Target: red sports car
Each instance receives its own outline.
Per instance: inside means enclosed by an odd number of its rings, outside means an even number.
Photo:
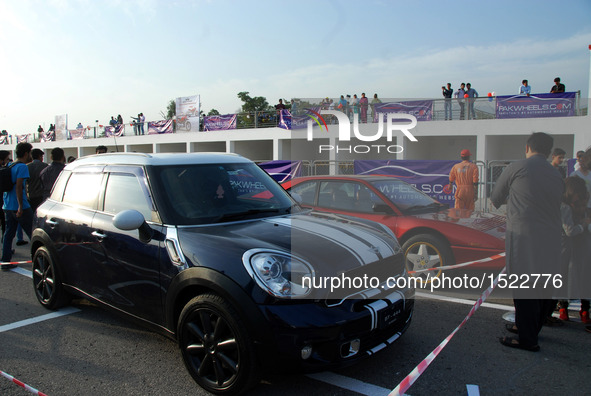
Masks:
[[[457,264],[482,259],[496,255],[505,251],[505,232],[506,220],[504,216],[480,212],[452,209],[421,192],[408,183],[393,177],[383,176],[311,176],[293,179],[283,184],[284,189],[301,196],[301,205],[318,211],[342,214],[372,220],[385,225],[393,231],[402,246],[407,258],[407,267],[409,271]],[[479,268],[502,268],[506,262],[503,257],[475,266]],[[430,276],[439,276],[438,272]]]

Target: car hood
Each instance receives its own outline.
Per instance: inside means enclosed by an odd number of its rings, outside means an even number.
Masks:
[[[497,238],[504,239],[506,227],[506,216],[477,211],[463,210],[453,208],[434,213],[414,215],[413,217],[424,219],[450,223],[469,228],[488,234]]]
[[[220,224],[207,226],[183,227],[178,229],[179,242],[186,258],[194,265],[206,266],[224,273],[233,272],[233,277],[238,277],[243,272],[242,257],[249,249],[263,249],[278,250],[292,255],[311,264],[317,276],[332,276],[388,259],[401,252],[398,243],[392,235],[386,232],[378,225],[373,226],[359,221],[338,216],[325,216],[310,213]]]

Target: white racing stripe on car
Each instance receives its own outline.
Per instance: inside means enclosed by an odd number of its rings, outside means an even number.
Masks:
[[[336,227],[330,225],[319,223],[309,220],[297,219],[295,222],[290,219],[278,218],[265,220],[298,230],[306,231],[325,239],[330,240],[346,249],[356,256],[362,265],[377,261],[383,257],[388,257],[394,254],[392,247],[382,239],[378,238],[370,233],[358,228],[355,229],[355,234],[351,235]],[[375,247],[377,252],[370,248]]]
[[[387,307],[388,305],[385,301],[381,300],[378,300],[366,305],[365,304],[365,308],[369,310],[372,318],[372,323],[370,331],[371,330],[375,330],[378,326],[378,311]]]

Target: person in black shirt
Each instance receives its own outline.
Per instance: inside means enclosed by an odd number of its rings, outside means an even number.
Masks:
[[[445,120],[452,120],[452,104],[451,100],[453,92],[452,88],[451,87],[451,83],[447,83],[447,88],[442,86],[442,92],[444,99],[445,97],[444,106]]]
[[[555,84],[551,89],[550,93],[564,93],[565,91],[565,85],[561,83],[560,82],[560,77],[556,77],[554,80]]]
[[[65,157],[64,150],[56,146],[51,152],[52,163],[41,171],[39,175],[40,180],[42,189],[43,199],[47,199],[50,195],[53,186],[57,178],[65,166]]]

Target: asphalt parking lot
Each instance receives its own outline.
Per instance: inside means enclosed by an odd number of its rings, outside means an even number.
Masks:
[[[75,300],[71,307],[54,314],[38,304],[33,293],[31,280],[27,275],[31,268],[31,264],[23,264],[18,271],[0,272],[0,370],[49,395],[206,395],[193,381],[185,369],[177,346],[172,340],[150,331],[131,321],[82,300]],[[507,348],[500,345],[497,338],[506,334],[502,315],[512,310],[505,294],[495,292],[455,336],[409,390],[407,395],[496,395],[551,394],[590,395],[588,380],[591,370],[591,334],[585,332],[574,306],[570,313],[573,320],[562,327],[544,327],[540,339],[541,352],[535,353]],[[386,395],[458,326],[471,309],[470,302],[457,295],[455,299],[426,297],[421,293],[417,299],[413,321],[408,331],[395,344],[356,365],[337,371],[306,375],[267,376],[249,395]],[[0,376],[0,396],[26,395],[30,393]],[[28,246],[18,248],[15,259],[28,260]]]

